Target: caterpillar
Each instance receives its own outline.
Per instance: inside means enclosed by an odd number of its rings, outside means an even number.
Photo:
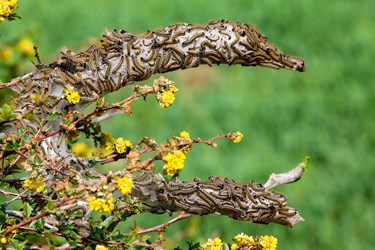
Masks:
[[[282,68],[300,71],[304,71],[305,67],[304,61],[297,57],[284,55],[280,50],[268,42],[266,37],[259,33],[254,26],[246,24],[237,24],[224,20],[210,22],[206,25],[198,25],[182,23],[142,34],[134,35],[122,30],[115,30],[104,35],[101,47],[90,47],[85,53],[78,53],[79,57],[72,53],[65,53],[63,58],[68,58],[72,65],[80,65],[80,71],[84,72],[89,70],[97,74],[84,73],[83,75],[92,77],[94,85],[103,85],[102,87],[90,88],[99,95],[118,89],[128,84],[127,81],[138,81],[146,79],[153,74],[198,66],[200,63],[209,65],[225,63],[230,65],[239,64],[246,66],[263,66],[277,69]],[[61,77],[62,81],[75,82],[80,81],[85,84],[80,78],[73,77],[77,73],[69,71],[71,74]],[[117,80],[120,73],[126,81],[116,81],[116,87],[102,82],[110,77]],[[129,63],[128,57],[132,57],[132,64]],[[99,75],[97,71],[105,71]]]
[[[141,200],[147,200],[147,205],[151,207],[151,210],[160,212],[160,209],[171,212],[181,210],[195,214],[205,214],[214,213],[226,215],[231,218],[238,220],[249,221],[266,224],[272,222],[288,226],[292,226],[295,219],[299,216],[295,209],[288,207],[286,203],[286,199],[284,195],[274,192],[265,191],[261,184],[252,183],[243,185],[232,180],[211,176],[207,182],[196,179],[190,182],[166,181],[161,175],[149,172],[133,179],[134,184],[133,189],[130,195],[138,197]]]

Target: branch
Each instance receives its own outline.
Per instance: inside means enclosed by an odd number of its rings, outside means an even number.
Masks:
[[[147,229],[137,230],[136,234],[139,235],[146,234],[152,232],[164,232],[167,228],[169,226],[172,224],[184,219],[187,218],[194,216],[193,214],[189,214],[182,212],[183,213],[179,213],[178,216],[162,224],[152,228]],[[124,235],[125,237],[129,237],[132,233],[129,233]]]
[[[283,194],[274,192],[267,191],[262,185],[252,182],[248,184],[240,184],[230,179],[211,176],[208,181],[204,182],[197,179],[191,182],[167,181],[159,174],[151,172],[147,172],[133,179],[134,185],[130,195],[137,197],[145,204],[150,207],[150,212],[155,213],[161,213],[179,211],[184,211],[191,214],[205,215],[208,214],[221,214],[237,220],[266,224],[271,223],[275,223],[291,227],[303,219],[295,209],[287,206],[286,198]]]
[[[77,54],[67,49],[61,50],[62,57],[55,62],[48,65],[38,65],[38,69],[29,77],[22,80],[25,86],[51,86],[49,90],[51,95],[60,98],[66,86],[71,86],[78,90],[81,97],[81,102],[91,102],[96,100],[94,93],[98,96],[102,96],[106,93],[115,91],[134,82],[146,80],[153,74],[195,67],[204,64],[227,64],[231,65],[238,64],[245,66],[262,66],[277,69],[282,68],[300,71],[304,71],[305,67],[304,61],[297,57],[285,55],[277,48],[268,42],[266,37],[257,31],[254,26],[240,23],[236,24],[223,19],[222,21],[213,21],[206,25],[198,25],[182,23],[173,25],[150,32],[134,35],[123,30],[106,33],[103,37],[101,47],[92,46],[88,50]],[[15,88],[16,91],[21,92],[20,88]]]
[[[272,174],[264,185],[264,189],[268,190],[272,188],[283,184],[292,183],[297,181],[301,178],[303,173],[304,173],[308,166],[308,162],[309,158],[307,157],[306,157],[303,162],[299,163],[296,167],[289,171],[285,173],[276,174],[274,173]]]
[[[31,217],[11,227],[4,232],[6,234],[11,233],[12,231],[24,226],[34,221],[44,217],[51,213],[51,211],[47,211],[49,210],[43,212],[38,215]],[[65,198],[60,202],[54,205],[54,208],[57,208],[61,206],[74,200],[75,200],[79,199],[83,197],[83,195],[78,195],[80,196],[69,197],[71,198]]]

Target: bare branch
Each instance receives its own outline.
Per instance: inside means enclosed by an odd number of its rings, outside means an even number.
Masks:
[[[265,189],[268,190],[272,188],[283,184],[292,183],[297,181],[301,178],[303,173],[304,173],[308,166],[309,157],[305,157],[304,161],[298,164],[296,167],[289,171],[285,173],[275,174],[276,173],[271,174],[271,175],[268,180],[264,185]]]

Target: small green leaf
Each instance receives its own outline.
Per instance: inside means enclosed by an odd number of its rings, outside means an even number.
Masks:
[[[308,168],[310,159],[310,156],[304,156],[302,161],[303,165],[302,167],[305,172]]]
[[[7,138],[7,135],[5,133],[1,132],[0,135],[0,142]]]
[[[54,202],[50,201],[48,201],[47,205],[47,209],[51,211],[53,210],[55,206]]]
[[[41,218],[36,221],[36,225],[37,229],[41,231],[44,230],[45,222],[44,218]]]
[[[27,241],[19,241],[15,239],[11,239],[10,242],[12,246],[13,246],[15,250],[23,250],[25,245],[26,245]]]
[[[108,227],[108,226],[112,221],[114,217],[115,216],[110,216],[108,217],[101,223],[100,224],[101,227],[106,227],[104,228]]]
[[[70,236],[74,239],[78,239],[79,237],[79,236],[74,230],[70,230],[72,231],[69,231]]]
[[[45,121],[51,121],[55,120],[63,115],[59,114],[61,113],[55,112],[45,118]]]
[[[78,243],[75,241],[69,241],[69,245],[72,249],[73,248],[77,247]]]
[[[120,220],[122,221],[126,221],[127,217],[126,214],[119,214],[117,215]]]
[[[9,106],[8,104],[4,104],[0,109],[0,122],[4,121],[8,121],[12,120],[16,118],[16,116],[13,112],[13,106]]]
[[[24,218],[28,219],[30,216],[32,212],[32,208],[29,203],[25,203],[23,209],[23,214]]]

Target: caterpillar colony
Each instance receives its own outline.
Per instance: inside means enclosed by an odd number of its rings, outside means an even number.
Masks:
[[[51,115],[52,111],[67,114],[69,110],[79,109],[109,93],[136,82],[144,81],[154,74],[196,67],[203,64],[211,66],[220,64],[269,67],[275,69],[287,69],[301,72],[305,70],[305,62],[297,57],[283,54],[280,50],[268,42],[267,38],[253,26],[245,23],[235,23],[224,20],[212,21],[205,25],[182,23],[135,35],[123,30],[115,30],[104,34],[99,47],[92,46],[84,52],[76,53],[64,48],[59,59],[51,64],[39,64],[33,72],[13,80],[18,82],[11,89],[19,94],[15,101],[15,112],[22,118],[5,125],[5,131],[13,131],[18,128],[27,127],[37,134],[49,127],[52,131],[61,129],[62,118],[41,124],[27,118],[31,114],[45,118]],[[262,223],[276,223],[288,226],[292,226],[303,219],[295,209],[287,206],[286,197],[282,194],[266,190],[260,183],[241,184],[226,178],[212,177],[207,181],[195,180],[190,182],[166,181],[161,175],[151,172],[146,172],[134,178],[134,187],[130,195],[136,197],[150,207],[149,211],[155,213],[179,211],[202,215],[209,214],[219,214],[226,215],[234,219]],[[45,170],[41,175],[50,176],[51,182],[73,166],[78,170],[87,169],[89,165],[88,159],[76,157],[72,155],[62,134],[56,134],[39,142],[43,151]],[[80,100],[78,104],[72,105],[61,97],[68,86],[79,92]],[[51,101],[37,103],[31,96],[36,93],[48,97]],[[48,166],[52,166],[56,171],[51,173]]]

